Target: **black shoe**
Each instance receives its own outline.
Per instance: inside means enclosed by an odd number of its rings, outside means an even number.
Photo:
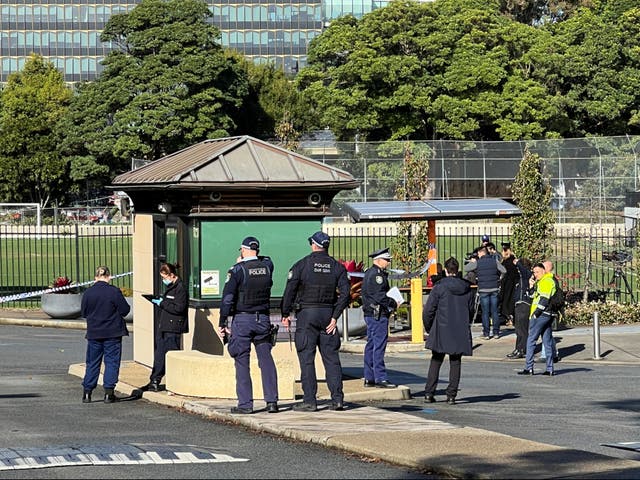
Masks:
[[[232,414],[251,414],[253,413],[253,409],[249,408],[233,407],[230,410]]]
[[[451,396],[447,396],[447,401],[446,399],[447,404],[451,405],[455,405],[456,401],[455,402],[455,397]]]
[[[554,364],[555,363],[558,363],[560,361],[560,357],[559,356],[555,356],[553,359]]]
[[[552,371],[546,371],[541,375],[550,376],[554,376],[554,372]]]
[[[435,396],[432,394],[428,394],[426,395],[425,396],[425,403],[432,403],[436,402]]]
[[[517,349],[512,352],[506,355],[507,358],[512,359],[520,359],[524,358],[524,353]]]
[[[115,396],[114,392],[114,389],[105,389],[104,402],[108,404],[114,403],[119,399]]]
[[[316,412],[317,410],[317,406],[318,405],[305,403],[303,403],[305,402],[293,405],[292,410],[296,411],[307,412]]]
[[[343,402],[333,402],[329,405],[328,410],[338,411],[342,411],[344,410],[344,406]]]
[[[83,394],[82,401],[82,403],[91,403],[92,400],[91,399],[92,391],[90,390],[85,390]]]
[[[375,387],[376,384],[374,380],[369,380],[365,379],[364,382],[364,387]]]
[[[533,370],[525,369],[521,370],[523,371],[518,371],[517,374],[520,375],[534,375],[534,374]]]
[[[267,405],[267,412],[270,413],[277,413],[280,411],[276,402],[268,402]]]
[[[385,381],[377,382],[375,383],[375,387],[380,388],[395,388],[398,386],[394,384],[389,382],[388,380],[383,380]]]
[[[140,388],[140,390],[145,391],[161,392],[162,388],[160,384],[160,380],[154,380],[156,379],[152,380],[146,385]]]

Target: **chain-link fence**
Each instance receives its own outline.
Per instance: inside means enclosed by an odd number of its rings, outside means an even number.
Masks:
[[[326,138],[302,142],[299,149],[302,154],[349,172],[361,182],[361,187],[354,191],[342,193],[336,197],[333,207],[335,214],[342,214],[341,206],[347,201],[393,200],[397,186],[404,183],[403,166],[407,149],[429,162],[429,187],[424,197],[434,199],[499,197],[508,199],[512,197],[511,185],[517,173],[526,148],[542,158],[547,176],[553,189],[552,202],[559,223],[594,221],[600,223],[622,221],[623,206],[637,206],[638,198],[633,195],[639,187],[640,136],[620,136],[527,141],[456,141],[336,142]]]

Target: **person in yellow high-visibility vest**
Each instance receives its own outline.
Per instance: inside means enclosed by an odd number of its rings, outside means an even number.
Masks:
[[[534,350],[537,339],[542,335],[542,341],[548,352],[553,352],[552,341],[552,326],[553,318],[549,306],[550,298],[555,292],[556,287],[552,272],[546,272],[543,263],[536,263],[533,268],[533,275],[535,282],[532,286],[535,290],[533,296],[530,312],[529,329],[526,351],[526,361],[525,368],[517,373],[520,375],[534,375]],[[553,376],[554,372],[553,359],[552,355],[548,355],[546,362],[546,369],[543,375]]]

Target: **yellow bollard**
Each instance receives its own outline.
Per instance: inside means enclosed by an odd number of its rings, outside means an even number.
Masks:
[[[423,309],[422,292],[422,277],[411,278],[411,288],[410,286],[411,298],[410,304],[411,312],[411,321],[412,343],[422,343],[424,340],[422,316]]]

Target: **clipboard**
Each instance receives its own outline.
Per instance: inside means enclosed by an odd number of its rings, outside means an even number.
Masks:
[[[160,298],[152,294],[142,294],[142,296],[150,302],[153,302],[151,301],[158,298]]]

